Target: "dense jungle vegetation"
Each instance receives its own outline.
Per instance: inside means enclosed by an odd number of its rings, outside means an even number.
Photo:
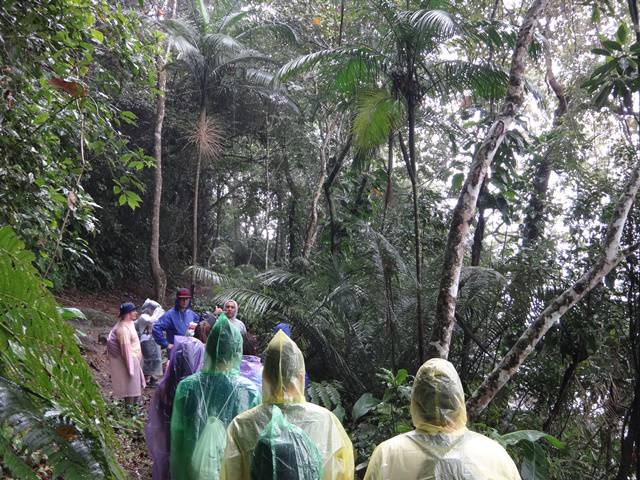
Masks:
[[[314,0],[244,0],[4,0],[0,8],[0,469],[16,478],[38,478],[33,458],[43,458],[57,478],[126,478],[113,453],[116,444],[110,410],[80,352],[81,335],[68,320],[80,314],[57,303],[53,296],[70,289],[104,292],[123,288],[172,304],[174,286],[195,287],[195,310],[203,311],[230,297],[239,301],[241,317],[264,345],[277,322],[288,321],[304,354],[311,379],[310,399],[333,410],[342,419],[356,450],[359,475],[375,444],[410,428],[409,399],[412,376],[427,357],[446,357],[458,368],[467,396],[471,427],[507,445],[525,479],[640,479],[640,210],[634,201],[640,185],[640,26],[637,1],[583,0]]]

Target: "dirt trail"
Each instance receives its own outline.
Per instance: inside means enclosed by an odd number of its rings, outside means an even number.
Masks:
[[[88,321],[75,325],[85,336],[81,335],[82,345],[82,352],[105,399],[112,409],[124,408],[120,405],[113,405],[114,399],[112,395],[108,361],[104,341],[110,330],[115,323],[120,303],[124,301],[131,301],[140,306],[146,297],[135,296],[128,292],[87,293],[75,291],[70,291],[56,297],[60,305],[68,307],[74,307],[82,309],[88,317]],[[146,414],[154,388],[146,388],[143,393],[142,405],[140,407],[140,415],[127,430],[116,430],[118,441],[116,455],[120,464],[126,471],[131,479],[151,480],[151,461],[148,455],[142,429],[147,417]]]

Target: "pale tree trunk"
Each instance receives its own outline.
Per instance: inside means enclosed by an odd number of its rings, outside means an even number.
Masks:
[[[318,205],[320,197],[322,193],[324,183],[327,177],[326,166],[327,168],[327,156],[330,142],[334,132],[338,125],[338,120],[334,119],[327,127],[319,151],[319,157],[320,161],[319,176],[311,200],[311,204],[309,208],[309,219],[306,230],[305,236],[305,240],[302,251],[302,257],[308,259],[316,241],[318,226]]]
[[[157,91],[154,136],[154,155],[155,161],[154,184],[154,190],[151,225],[150,258],[151,270],[154,287],[155,300],[163,304],[167,281],[166,275],[160,263],[159,256],[160,230],[160,211],[163,182],[162,181],[162,135],[163,123],[165,115],[166,87],[167,80],[165,66],[171,48],[168,43],[163,53],[158,54],[156,59],[157,77]],[[174,17],[176,8],[176,0],[174,0],[168,18]]]
[[[192,230],[192,264],[195,268],[197,264],[198,254],[198,215],[199,193],[199,189],[202,161],[203,154],[202,149],[198,144],[197,149],[197,158],[194,185],[193,207]],[[199,119],[199,124],[204,125],[206,118],[206,104],[205,102],[201,108]],[[195,269],[192,270],[191,289],[192,296],[195,296],[196,275]]]
[[[509,381],[546,333],[569,309],[583,298],[592,289],[599,284],[602,280],[614,267],[634,250],[637,246],[632,246],[620,252],[620,242],[624,226],[631,207],[640,186],[640,161],[633,170],[616,207],[613,218],[608,227],[601,254],[592,268],[588,271],[570,288],[554,299],[551,303],[533,322],[526,330],[507,354],[473,394],[467,403],[467,411],[471,417],[475,416],[483,410],[505,384]]]
[[[471,220],[474,214],[479,192],[493,158],[514,118],[524,99],[524,75],[526,58],[536,24],[546,5],[546,0],[534,0],[526,15],[519,31],[512,59],[507,94],[499,114],[476,153],[454,210],[448,236],[438,297],[434,324],[428,348],[428,357],[448,357],[457,299],[459,281],[464,255],[464,248]]]
[[[552,163],[551,159],[553,147],[549,145],[536,169],[533,182],[533,190],[523,227],[523,250],[534,246],[542,235],[544,227],[544,216],[547,198],[548,183],[552,169]],[[563,86],[557,81],[553,71],[551,54],[548,43],[548,39],[550,34],[547,26],[544,49],[546,69],[546,83],[552,89],[558,101],[558,106],[554,114],[553,128],[557,128],[561,123],[563,117],[567,111],[568,105]]]

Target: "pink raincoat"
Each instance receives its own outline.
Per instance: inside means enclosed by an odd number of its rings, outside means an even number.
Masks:
[[[110,332],[107,341],[107,352],[110,362],[110,366],[113,394],[116,398],[135,397],[142,395],[142,389],[146,386],[143,372],[141,367],[142,355],[139,339],[133,321],[119,321]]]

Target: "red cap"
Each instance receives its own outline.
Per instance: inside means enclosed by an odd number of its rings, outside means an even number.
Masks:
[[[176,294],[176,298],[191,298],[191,295],[189,289],[185,288],[181,288],[180,290],[179,288]]]

